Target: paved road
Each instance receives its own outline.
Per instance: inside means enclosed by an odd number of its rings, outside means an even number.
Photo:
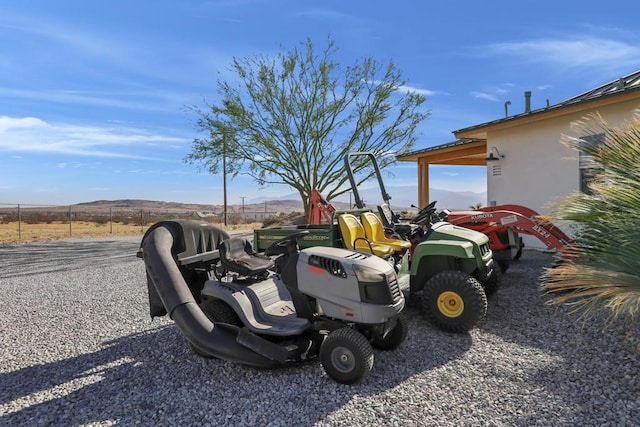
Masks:
[[[117,263],[124,264],[132,262],[142,262],[135,256],[142,238],[136,236],[132,237],[97,238],[91,239],[67,239],[37,243],[0,245],[0,278],[18,277],[39,273],[61,272],[78,269],[111,265]],[[248,238],[252,237],[250,231],[233,231],[229,234]]]
[[[2,260],[2,267],[0,271],[0,278],[23,276],[39,273],[59,272],[85,268],[89,266],[101,266],[116,263],[140,262],[135,255],[140,242],[140,237],[128,237],[126,238],[100,239],[69,239],[56,241],[0,246],[0,252]]]

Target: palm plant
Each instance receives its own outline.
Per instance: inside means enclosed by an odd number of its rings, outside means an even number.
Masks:
[[[593,115],[578,124],[588,136],[604,135],[604,141],[593,144],[594,138],[566,138],[565,144],[592,157],[596,165],[604,170],[599,179],[591,183],[587,192],[570,196],[562,201],[553,217],[557,220],[570,221],[578,228],[574,245],[558,254],[559,262],[555,267],[546,269],[542,276],[542,287],[548,293],[553,295],[552,303],[571,305],[585,317],[600,312],[607,312],[612,320],[627,315],[636,322],[640,313],[640,115],[637,111],[632,122],[626,125],[615,128],[611,126],[598,115]]]

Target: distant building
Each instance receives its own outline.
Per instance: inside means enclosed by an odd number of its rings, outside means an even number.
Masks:
[[[571,124],[592,113],[598,113],[613,127],[632,120],[633,111],[640,108],[640,70],[555,105],[550,105],[534,110],[530,108],[531,92],[525,92],[525,112],[513,115],[508,115],[506,102],[504,118],[453,131],[456,141],[412,152],[396,157],[400,161],[414,161],[418,163],[418,198],[420,207],[429,203],[429,165],[474,165],[487,167],[487,193],[488,205],[516,204],[526,206],[542,214],[549,213],[553,202],[566,195],[584,190],[592,177],[588,158],[562,144],[563,135],[583,137]],[[526,238],[525,244],[532,247],[538,247],[542,244],[534,238]]]
[[[240,213],[235,213],[235,215],[239,215],[245,222],[251,221],[258,222],[264,222],[264,220],[270,217],[277,216],[281,213],[277,212],[247,212]]]

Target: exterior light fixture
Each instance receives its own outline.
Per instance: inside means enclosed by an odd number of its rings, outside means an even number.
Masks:
[[[498,149],[494,146],[492,146],[488,156],[483,160],[488,161],[499,161],[499,160],[504,158],[505,156],[500,153]],[[494,156],[493,151],[494,153],[494,150],[497,155],[498,156]]]

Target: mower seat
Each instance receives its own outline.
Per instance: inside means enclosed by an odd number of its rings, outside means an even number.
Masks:
[[[375,213],[371,212],[365,212],[360,215],[365,232],[365,235],[373,242],[388,245],[393,247],[395,253],[402,253],[411,247],[411,242],[396,238],[390,238],[385,236],[383,223]]]
[[[394,254],[394,248],[388,245],[371,241],[366,238],[365,231],[362,224],[360,222],[353,214],[342,214],[338,216],[338,221],[343,240],[346,248],[360,252],[371,253],[382,258],[387,258]]]
[[[221,242],[218,248],[220,255],[220,262],[224,270],[237,273],[244,276],[257,276],[264,273],[275,265],[269,257],[259,255],[254,251],[249,241],[236,237],[232,237]]]

